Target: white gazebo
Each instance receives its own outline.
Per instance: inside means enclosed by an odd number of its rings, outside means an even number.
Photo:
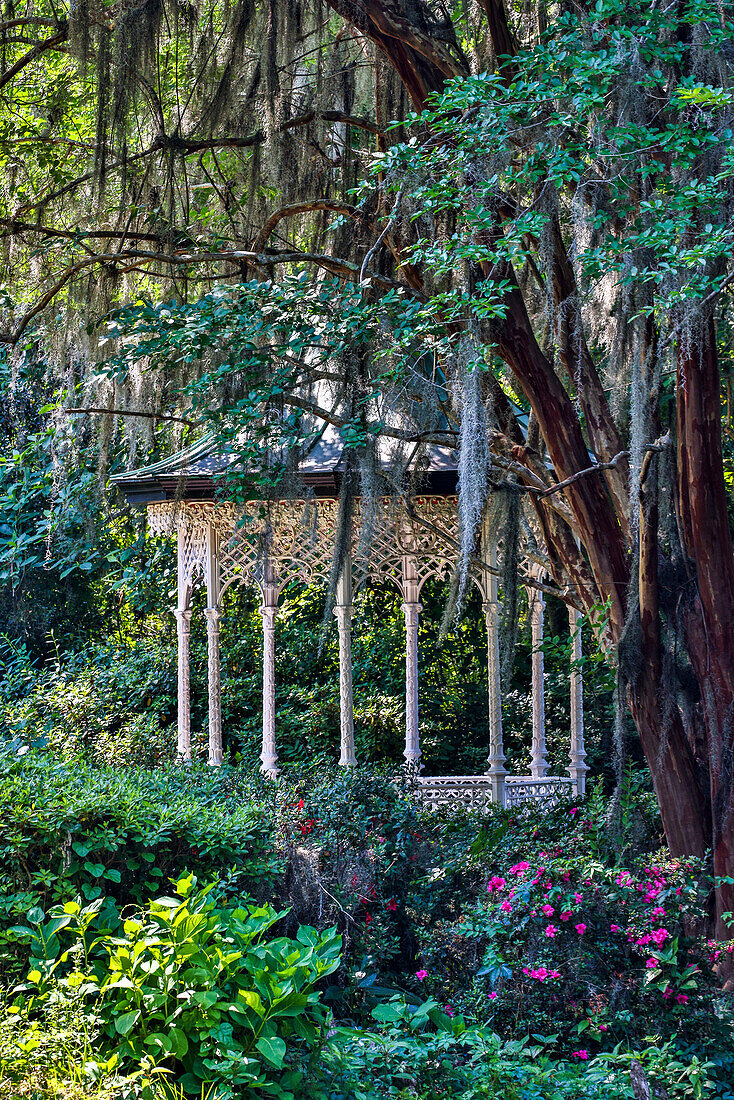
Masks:
[[[191,727],[189,647],[193,590],[205,585],[208,652],[208,761],[216,767],[223,762],[220,654],[220,625],[223,593],[234,582],[256,587],[260,594],[263,629],[262,772],[271,777],[278,776],[277,721],[275,702],[276,625],[280,596],[292,580],[326,584],[331,574],[338,524],[340,473],[343,449],[338,438],[322,438],[298,467],[302,498],[234,504],[222,497],[230,462],[206,440],[168,460],[113,478],[130,503],[146,507],[149,529],[155,534],[177,537],[178,575],[176,616],[178,639],[178,753],[182,761],[191,760]],[[340,765],[355,765],[351,647],[354,592],[366,581],[392,583],[402,595],[405,624],[405,764],[427,804],[480,808],[490,802],[511,806],[530,800],[556,801],[559,796],[584,795],[586,773],[583,726],[580,613],[568,608],[574,650],[570,681],[571,717],[568,776],[549,775],[546,747],[542,647],[544,607],[541,572],[533,565],[528,590],[532,629],[532,741],[530,775],[508,776],[503,748],[499,655],[496,533],[485,528],[471,576],[481,595],[486,626],[489,716],[487,769],[484,775],[428,777],[420,774],[418,630],[423,586],[431,578],[447,578],[455,568],[459,538],[456,455],[436,446],[421,477],[421,493],[406,503],[386,495],[370,505],[368,540],[362,537],[362,502],[356,498],[352,518],[350,546],[342,558],[334,609],[339,635],[340,721]]]

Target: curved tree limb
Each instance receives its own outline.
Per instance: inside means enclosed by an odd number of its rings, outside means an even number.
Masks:
[[[55,48],[68,40],[68,28],[64,25],[56,34],[38,43],[5,72],[0,77],[0,90],[8,84],[28,65],[35,61],[46,52]]]

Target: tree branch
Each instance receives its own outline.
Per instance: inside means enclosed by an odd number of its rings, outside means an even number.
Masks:
[[[29,325],[75,275],[95,265],[118,268],[122,262],[133,261],[140,263],[160,263],[173,266],[189,266],[207,263],[229,263],[240,266],[244,263],[251,263],[266,269],[269,265],[287,263],[313,263],[337,275],[347,275],[353,278],[359,274],[358,266],[348,261],[327,255],[290,251],[257,253],[253,251],[236,249],[195,253],[168,253],[129,249],[122,251],[93,255],[70,265],[56,282],[24,316],[13,331],[0,333],[0,344],[15,345]],[[373,272],[367,272],[375,282],[387,287],[401,289],[415,295],[414,291],[406,285]]]
[[[135,231],[109,230],[85,230],[79,229],[74,231],[60,229],[45,225],[25,222],[15,219],[0,217],[0,226],[5,226],[8,233],[1,236],[19,233],[36,233],[49,237],[79,240],[86,238],[107,239],[117,239],[125,237],[154,242],[160,242],[164,239],[162,235]]]
[[[12,81],[18,73],[44,53],[67,41],[68,37],[68,30],[65,26],[56,34],[37,44],[4,73],[0,77],[0,90]]]
[[[363,216],[354,205],[326,199],[320,199],[312,201],[292,204],[279,208],[266,221],[252,246],[254,251],[260,251],[264,246],[278,224],[282,219],[317,210],[339,213],[355,218]]]
[[[581,470],[566,479],[540,491],[529,487],[527,491],[533,493],[538,493],[539,496],[546,497],[563,489],[590,474],[616,468],[619,462],[628,457],[628,451],[621,451],[608,462],[596,464],[590,467]]]
[[[91,407],[74,407],[61,410],[66,414],[88,414],[93,413],[97,414],[127,416],[132,417],[139,417],[156,420],[177,422],[192,427],[196,427],[198,423],[189,419],[175,416],[141,411],[124,410],[115,408]]]

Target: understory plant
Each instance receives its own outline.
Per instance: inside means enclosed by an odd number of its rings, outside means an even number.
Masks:
[[[96,1068],[134,1078],[152,1067],[172,1075],[186,1093],[200,1094],[202,1084],[217,1082],[239,1092],[249,1090],[289,1100],[302,1078],[297,1061],[318,1045],[328,1015],[315,986],[339,966],[341,941],[334,929],[320,932],[302,925],[296,939],[268,935],[283,915],[267,905],[216,901],[212,886],[198,889],[192,875],[176,882],[176,897],[161,897],[126,915],[98,901],[84,908],[74,901],[52,909],[43,924],[16,927],[12,933],[31,942],[31,965],[24,981],[16,988],[18,1013],[43,1010],[60,979],[68,994],[73,992],[98,1022]]]
[[[711,1060],[711,1080],[734,1081],[734,1045],[731,1038],[732,995],[722,990],[713,968],[722,954],[731,954],[734,943],[713,945],[706,937],[710,880],[700,861],[672,859],[665,851],[618,853],[603,834],[604,816],[594,820],[594,804],[565,806],[542,819],[535,810],[503,815],[486,823],[474,846],[474,859],[482,871],[482,882],[474,897],[465,896],[454,919],[440,919],[422,928],[416,974],[422,987],[451,1008],[489,1023],[501,1034],[552,1034],[556,1056],[585,1060],[605,1051],[654,1046],[671,1039],[703,1061]]]
[[[267,806],[274,793],[259,779],[225,770],[166,768],[156,770],[95,768],[82,761],[62,763],[43,751],[32,750],[20,758],[13,751],[0,751],[0,945],[4,936],[3,926],[16,923],[23,914],[80,896],[86,903],[107,895],[121,904],[142,904],[159,893],[166,881],[193,869],[202,881],[227,880],[233,889],[269,896],[280,863],[268,836]],[[13,959],[0,958],[0,972],[13,964]]]
[[[398,996],[374,1008],[369,1027],[364,1030],[342,1027],[336,1030],[324,1050],[308,1095],[311,1100],[376,1100],[389,1096],[427,1100],[460,1096],[464,1100],[603,1100],[640,1100],[631,1076],[648,1088],[648,1095],[674,1100],[698,1100],[733,1094],[718,1091],[710,1072],[715,1066],[678,1052],[673,1044],[648,1044],[640,1050],[616,1048],[608,1054],[592,1057],[581,1049],[575,1058],[561,1059],[554,1050],[554,1036],[535,1034],[506,1039],[490,1027],[473,1024],[431,999],[415,1005]]]

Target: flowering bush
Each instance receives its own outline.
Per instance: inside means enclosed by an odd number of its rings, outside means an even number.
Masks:
[[[641,1043],[651,1035],[676,1035],[693,1044],[722,1035],[716,1054],[728,1074],[734,1073],[730,1034],[723,1025],[731,1013],[731,995],[721,991],[711,967],[718,955],[733,945],[712,945],[703,937],[709,881],[699,861],[672,859],[667,853],[630,855],[623,866],[597,845],[597,824],[589,819],[589,808],[568,807],[540,822],[529,813],[509,815],[474,846],[475,863],[483,870],[483,884],[475,899],[466,899],[456,920],[437,925],[423,940],[419,961],[428,974],[425,986],[441,1001],[449,1001],[456,1009],[488,1022],[502,1034],[553,1034],[557,1054],[581,1064],[618,1042]],[[455,971],[457,957],[469,961],[461,978]]]

